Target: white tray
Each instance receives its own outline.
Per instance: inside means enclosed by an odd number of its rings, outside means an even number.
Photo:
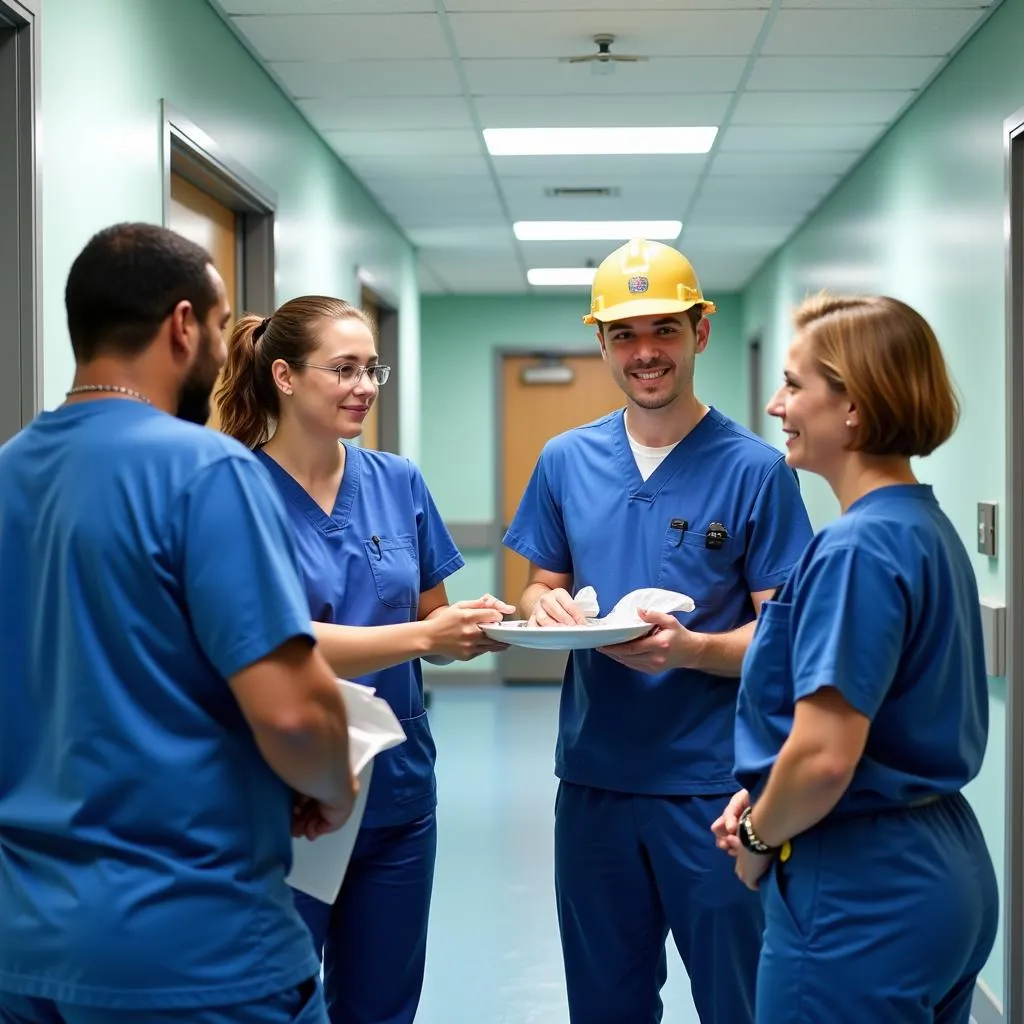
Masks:
[[[496,641],[519,647],[542,650],[581,650],[613,645],[630,641],[648,634],[654,627],[647,623],[612,626],[607,625],[531,627],[523,620],[511,620],[500,623],[480,625],[488,637]]]

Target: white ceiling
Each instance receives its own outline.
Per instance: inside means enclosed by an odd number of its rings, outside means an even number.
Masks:
[[[676,245],[694,261],[706,292],[738,289],[804,220],[923,89],[999,0],[210,0],[319,132],[396,221],[420,251],[421,286],[425,293],[528,292],[527,267],[583,265],[601,260],[617,243],[520,243],[513,237],[513,220],[682,219],[684,226]],[[484,127],[716,125],[720,129],[710,154],[697,156],[490,157],[481,137]],[[557,57],[595,51],[593,35],[614,33],[613,52],[647,55],[645,63],[616,64],[612,74],[596,75],[591,66],[560,63]],[[551,187],[609,187],[619,192],[611,198],[550,198]]]

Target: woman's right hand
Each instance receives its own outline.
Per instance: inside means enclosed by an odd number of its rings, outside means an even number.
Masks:
[[[427,620],[431,629],[431,654],[461,661],[468,661],[482,654],[504,651],[508,645],[491,640],[480,628],[481,624],[501,622],[504,615],[514,613],[515,609],[486,593],[480,598],[470,601],[460,601],[437,610]]]
[[[734,794],[722,815],[712,823],[711,829],[716,839],[716,847],[734,856],[739,844],[738,833],[738,824],[740,816],[749,805],[749,794],[747,790],[743,789]]]

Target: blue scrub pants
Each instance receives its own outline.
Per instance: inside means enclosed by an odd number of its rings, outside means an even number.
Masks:
[[[975,982],[994,945],[998,914],[998,892],[993,867],[977,821],[965,798],[958,794],[920,808],[828,821],[795,839],[789,861],[775,863],[762,882],[766,927],[757,991],[757,1024],[789,1024],[795,1020],[834,1024],[968,1024]]]
[[[656,1024],[663,1018],[660,991],[667,978],[666,938],[671,933],[690,979],[693,998],[702,1024],[753,1024],[756,977],[763,921],[759,897],[736,882],[733,860],[717,848],[709,827],[726,807],[729,797],[654,797],[629,795],[562,782],[558,789],[555,812],[555,883],[571,1024]]]
[[[324,987],[330,1024],[413,1024],[421,993],[425,966],[428,921],[436,852],[436,816],[433,812],[400,827],[363,828],[358,836],[342,887],[333,907],[296,891],[294,903],[312,933],[315,946],[324,963]]]
[[[0,992],[0,1024],[326,1024],[327,1017],[318,977],[280,994],[252,1003],[218,1007],[196,1007],[183,1010],[127,1010],[84,1006]]]

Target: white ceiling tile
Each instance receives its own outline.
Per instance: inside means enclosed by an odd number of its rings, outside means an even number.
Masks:
[[[734,228],[743,226],[752,228],[757,226],[783,228],[794,225],[818,204],[815,200],[801,203],[772,203],[751,197],[730,202],[698,200],[686,223],[694,227]]]
[[[747,84],[747,91],[766,90],[860,90],[873,89],[898,91],[917,89],[935,72],[943,58],[939,56],[913,57],[874,57],[870,56],[850,57],[770,57],[762,56],[757,59]]]
[[[443,177],[448,178],[474,177],[487,174],[489,168],[484,155],[450,155],[446,153],[435,153],[418,155],[415,164],[415,179]],[[344,154],[335,146],[335,150],[357,177],[367,178],[403,176],[408,180],[410,165],[409,157],[402,154]]]
[[[695,254],[693,258],[702,290],[707,295],[713,300],[717,299],[721,303],[720,294],[740,291],[760,266],[771,254],[771,250],[748,254]],[[714,346],[716,342],[714,318],[711,318],[710,346]],[[700,362],[698,357],[697,367],[698,387],[700,382]]]
[[[841,180],[985,13],[994,0],[784,0],[747,81],[747,60],[773,0],[563,0],[423,0],[210,0],[245,36],[324,138],[419,249],[419,276],[424,293],[530,293],[522,267],[597,264],[620,242],[518,243],[508,219],[687,219],[678,245],[693,261],[705,289],[713,293],[740,288]],[[713,155],[489,158],[474,124],[493,127],[625,124],[718,124],[732,114]],[[563,64],[557,57],[595,52],[594,33],[614,33],[613,53],[646,55],[644,62],[609,67]],[[553,198],[545,192],[553,187],[614,189],[612,197]],[[452,62],[438,7],[447,13],[462,64]],[[742,80],[746,90],[733,108],[729,101]],[[471,108],[462,96],[464,80],[474,100]],[[586,310],[586,289],[580,290],[581,315]]]
[[[459,294],[496,292],[494,293],[521,292],[526,284],[522,268],[514,259],[489,258],[482,260],[469,253],[458,258],[447,254],[430,254],[420,258],[443,283],[449,291]]]
[[[783,0],[782,6],[790,8],[863,8],[872,10],[902,8],[928,9],[939,8],[986,8],[1000,0]]]
[[[868,124],[864,125],[815,125],[769,126],[743,125],[731,126],[726,130],[721,145],[724,152],[752,152],[796,150],[864,150],[885,130],[885,124]]]
[[[612,11],[470,14],[452,14],[450,21],[461,57],[466,58],[554,58],[592,52],[594,48],[590,38],[596,31],[616,34],[619,52],[651,56],[718,55],[746,55],[754,44],[765,17],[765,10],[661,12],[644,12],[620,8]]]
[[[455,266],[472,262],[472,254],[466,253],[455,253],[449,248],[429,246],[420,249],[418,254],[421,259],[431,264]],[[512,267],[518,267],[518,261],[515,248],[511,242],[503,247],[493,246],[488,249],[486,257],[487,263],[493,266]]]
[[[417,267],[418,286],[421,295],[436,295],[451,294],[451,289],[427,263],[420,260]]]
[[[640,94],[732,91],[737,87],[746,64],[746,57],[719,57],[691,56],[686,58],[654,57],[643,63],[615,65],[611,74],[594,74],[591,65],[571,65],[552,59],[510,59],[464,60],[462,64],[472,95],[479,96],[622,96]]]
[[[474,129],[465,101],[460,97],[422,97],[406,96],[351,99],[313,99],[296,101],[299,107],[319,130],[364,132],[427,129]]]
[[[232,18],[234,25],[252,44],[264,60],[330,62],[348,58],[400,60],[449,57],[449,52],[435,13],[381,15],[271,15],[237,16]],[[396,65],[396,72],[400,73],[400,65]]]
[[[514,237],[510,225],[454,225],[439,223],[429,227],[412,227],[408,229],[408,236],[413,245],[423,249],[439,249],[462,250],[477,252],[483,250],[489,251],[506,249],[514,253]]]
[[[401,201],[408,197],[427,203],[456,201],[462,199],[467,200],[492,199],[496,194],[495,186],[489,175],[469,176],[418,176],[414,178],[393,175],[385,177],[363,177],[364,183],[374,194],[387,199]]]
[[[387,204],[387,209],[403,227],[428,227],[434,224],[474,226],[479,225],[507,225],[507,219],[496,196],[485,197],[478,196],[470,200],[444,200],[436,199],[432,202],[423,202],[414,195],[410,194],[404,197],[392,197]]]
[[[912,91],[829,92],[816,91],[787,92],[747,92],[740,98],[731,119],[731,124],[808,125],[883,123],[891,121],[917,94]]]
[[[638,186],[625,190],[620,197],[612,199],[579,199],[563,200],[553,199],[540,195],[508,199],[507,204],[513,220],[597,220],[680,219],[687,206],[693,191],[692,183],[687,182],[685,186],[663,194],[652,194]]]
[[[558,179],[585,177],[598,186],[615,185],[629,178],[645,178],[652,175],[660,177],[667,175],[693,176],[699,174],[708,162],[707,154],[683,154],[685,155],[625,156],[503,157],[492,158],[494,166],[501,180],[519,177],[548,177],[554,186],[560,183]]]
[[[434,0],[218,0],[220,7],[228,14],[385,14],[436,11]]]
[[[728,228],[712,225],[691,224],[684,226],[680,239],[676,244],[681,251],[687,254],[699,252],[709,254],[717,252],[743,254],[769,252],[781,245],[793,228],[787,225],[755,225]],[[699,277],[701,272],[699,266],[694,263]]]
[[[517,12],[537,11],[552,12],[591,11],[622,11],[622,0],[446,0],[445,6],[449,13],[478,12],[507,12],[513,9]],[[642,12],[680,11],[706,9],[745,9],[771,6],[771,0],[642,0]]]
[[[404,60],[400,63],[384,60],[358,60],[317,63],[302,61],[270,62],[270,68],[294,97],[311,98],[321,97],[356,98],[399,96],[462,96],[462,89],[453,64],[449,59]]]
[[[950,52],[983,12],[979,8],[957,9],[806,10],[789,8],[778,13],[762,49],[763,54],[876,56],[881,55],[944,55]]]
[[[861,150],[837,150],[833,151],[721,152],[715,155],[712,172],[712,179],[722,175],[756,176],[761,177],[828,174],[840,175],[846,172],[861,155]]]
[[[520,242],[519,245],[525,261],[529,267],[581,267],[590,264],[597,265],[623,243],[615,240],[598,240],[592,241]]]
[[[364,156],[403,156],[412,160],[424,155],[449,156],[471,156],[481,153],[482,141],[475,131],[418,129],[417,130],[348,132],[340,131],[323,131],[324,137],[335,150],[343,155]]]
[[[717,126],[725,116],[731,97],[730,93],[674,95],[583,96],[576,95],[486,97],[476,98],[475,103],[481,124],[486,128],[551,127],[596,127],[612,125],[654,126],[687,124]]]
[[[700,195],[702,203],[739,203],[758,202],[773,208],[791,209],[817,202],[835,188],[841,179],[839,175],[824,174],[816,175],[764,175],[753,190],[749,176],[741,175],[731,176],[716,174],[708,177],[702,186]]]

